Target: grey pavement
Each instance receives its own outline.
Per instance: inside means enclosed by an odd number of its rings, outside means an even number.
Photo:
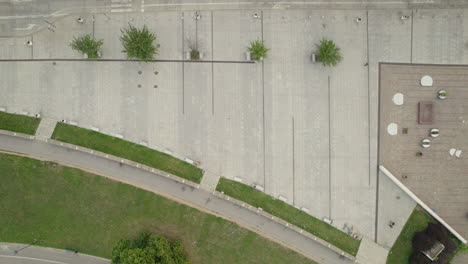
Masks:
[[[40,123],[36,131],[36,138],[43,140],[51,138],[56,126],[57,122],[58,121],[53,119],[47,118],[42,118]]]
[[[59,249],[41,247],[39,246],[30,246],[23,244],[0,242],[0,263],[7,264],[83,264],[109,264],[110,260],[93,256],[68,251]],[[15,254],[15,250],[19,251]],[[23,248],[26,249],[19,250]]]
[[[378,235],[376,242],[381,246],[389,250],[391,248],[398,237],[407,221],[417,204],[414,200],[410,197],[399,187],[395,184],[385,175],[381,172],[379,172],[379,196],[378,200],[379,204],[377,227],[376,226]],[[396,223],[391,229],[389,225],[390,221]]]
[[[375,175],[370,169],[376,166],[376,161],[368,159],[374,155],[368,144],[373,137],[369,137],[367,68],[355,66],[364,64],[366,55],[365,42],[367,25],[355,23],[353,18],[367,14],[361,10],[340,11],[298,10],[265,10],[261,12],[248,10],[201,11],[202,18],[196,22],[193,11],[174,11],[147,13],[137,16],[131,13],[96,14],[93,25],[95,37],[105,41],[103,52],[105,58],[123,58],[118,37],[120,28],[130,22],[136,25],[146,24],[158,34],[161,47],[161,59],[180,59],[187,48],[187,39],[198,39],[206,59],[225,60],[244,60],[247,46],[250,41],[263,38],[272,50],[264,63],[249,64],[217,63],[202,63],[74,62],[0,62],[2,79],[6,82],[0,89],[7,96],[0,98],[0,105],[10,112],[39,112],[45,116],[77,122],[82,128],[98,127],[101,132],[112,135],[119,134],[136,143],[146,141],[151,148],[164,149],[200,162],[204,169],[222,177],[242,179],[245,184],[256,184],[264,187],[265,192],[307,211],[318,219],[331,218],[334,226],[341,229],[345,225],[351,225],[358,236],[374,237],[375,207]],[[33,58],[80,58],[79,54],[69,49],[68,44],[73,35],[90,31],[89,14],[83,27],[78,26],[73,15],[56,21],[56,31],[43,30],[34,35]],[[309,57],[315,44],[324,37],[330,37],[341,43],[346,59],[334,70],[310,63]],[[21,45],[18,52],[28,53]],[[252,17],[255,12],[260,13],[260,18]],[[348,71],[352,67],[356,72]]]
[[[386,264],[386,262],[387,256],[389,251],[376,243],[364,237],[361,243],[359,251],[356,257],[356,263],[363,264]]]
[[[133,142],[147,142],[149,147],[168,150],[175,154],[201,162],[201,167],[221,177],[242,179],[243,183],[263,186],[266,193],[305,210],[319,219],[330,218],[336,228],[352,227],[353,233],[379,241],[385,246],[391,245],[395,238],[394,231],[378,228],[384,208],[379,211],[377,170],[378,63],[383,61],[400,62],[425,62],[468,63],[468,57],[463,44],[467,42],[468,14],[466,9],[359,9],[339,10],[289,9],[203,10],[201,20],[194,21],[194,11],[180,8],[184,11],[140,12],[116,12],[93,14],[77,14],[55,19],[55,32],[46,29],[29,36],[34,42],[33,48],[23,45],[27,38],[0,38],[0,58],[81,58],[67,46],[74,34],[93,33],[97,39],[104,39],[103,58],[124,59],[118,38],[120,28],[130,23],[137,25],[146,24],[157,33],[161,59],[181,59],[187,49],[186,38],[199,39],[206,59],[225,60],[242,60],[249,41],[263,38],[271,50],[265,62],[256,64],[159,62],[153,63],[125,62],[35,62],[1,62],[0,106],[11,112],[39,113],[58,120],[64,119],[76,122],[83,128],[98,127],[101,132],[112,135],[118,134]],[[341,48],[345,59],[337,67],[330,69],[310,62],[309,57],[316,43],[323,38],[332,38]],[[394,217],[403,220],[409,213],[400,209]],[[76,24],[77,15],[84,16],[85,24]],[[411,15],[409,20],[400,20],[401,15]],[[259,13],[261,18],[253,18],[253,13]],[[358,17],[363,18],[359,24],[354,20]]]
[[[245,0],[187,0],[181,1],[153,0],[90,0],[84,1],[48,0],[0,0],[0,36],[25,36],[37,31],[48,27],[61,17],[71,14],[88,13],[140,13],[167,10],[221,10],[248,9],[252,10],[267,9],[283,9],[281,10],[310,8],[317,9],[386,9],[409,8],[415,9],[422,8],[468,8],[468,3],[463,0],[434,0],[430,1],[410,0],[308,0],[301,1],[287,0],[271,0],[267,1]]]
[[[204,190],[187,186],[164,177],[129,166],[122,166],[117,162],[112,161],[89,154],[69,149],[39,141],[3,135],[0,135],[0,149],[25,154],[36,157],[83,169],[154,192],[199,209],[222,217],[235,222],[246,228],[256,232],[323,264],[333,264],[354,263],[350,260],[342,258],[338,254],[326,247],[288,228],[243,207],[235,205]]]

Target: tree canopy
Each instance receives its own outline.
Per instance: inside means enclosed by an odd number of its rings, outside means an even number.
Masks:
[[[180,241],[175,241],[171,243],[164,237],[156,234],[142,233],[139,237],[133,240],[126,239],[122,239],[116,243],[112,251],[112,264],[191,264],[188,258],[185,254],[184,249]]]
[[[316,44],[317,48],[318,48],[317,55],[319,61],[321,61],[324,66],[334,66],[338,63],[343,59],[340,49],[333,41],[329,40],[321,40],[320,44]]]
[[[121,30],[122,34],[120,38],[124,49],[121,51],[127,54],[127,59],[137,59],[147,61],[154,59],[154,55],[158,55],[158,51],[156,47],[153,43],[156,39],[156,35],[148,30],[147,26],[145,24],[142,29],[138,29],[129,23],[129,27]]]

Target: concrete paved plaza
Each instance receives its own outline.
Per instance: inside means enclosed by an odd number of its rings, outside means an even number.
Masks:
[[[468,66],[407,65],[389,64],[381,64],[380,147],[379,161],[383,165],[436,213],[464,237],[468,237],[467,197],[468,191],[468,159],[465,152],[468,147],[468,114],[466,100],[468,96]],[[418,103],[422,101],[433,102],[433,124],[418,124]],[[419,82],[423,75],[431,75],[435,84],[431,87],[422,87]],[[395,105],[392,101],[393,94],[398,93],[404,94],[404,105]],[[393,122],[399,126],[397,135],[391,136],[387,133],[387,125]],[[444,89],[448,92],[448,99],[437,99],[437,91]],[[462,150],[461,157],[452,156],[448,153],[451,148]],[[419,144],[424,139],[432,140],[430,148],[425,149]],[[440,130],[439,137],[430,137],[429,132],[433,127]],[[408,129],[407,134],[401,134],[404,128]],[[416,152],[421,152],[423,156],[417,157]]]
[[[58,61],[4,62],[0,62],[0,106],[11,112],[40,112],[43,116],[74,121],[86,128],[93,126],[108,134],[122,134],[126,139],[139,143],[144,140],[152,147],[169,151],[201,162],[201,166],[210,172],[224,177],[242,179],[243,183],[262,185],[266,193],[279,197],[321,219],[325,217],[333,220],[333,225],[340,229],[346,225],[355,233],[374,239],[380,235],[376,230],[384,232],[379,242],[389,248],[397,235],[385,235],[385,229],[377,229],[377,129],[378,107],[378,62],[467,63],[468,57],[464,44],[468,39],[468,10],[417,10],[397,9],[375,10],[209,10],[201,11],[201,20],[193,20],[194,11],[169,11],[149,13],[106,13],[83,16],[86,22],[82,25],[76,23],[76,15],[56,20],[54,31],[45,29],[29,37],[0,39],[0,55],[2,59],[33,59],[82,58],[79,54],[71,50],[68,45],[73,36],[92,32],[97,39],[104,39],[103,56],[107,59],[121,59],[120,28],[130,23],[139,26],[145,24],[157,34],[160,45],[159,59],[175,60],[182,59],[188,40],[199,40],[205,60],[228,61],[242,61],[249,41],[263,38],[271,51],[263,64],[223,63],[159,62],[154,63],[124,62]],[[326,68],[310,62],[310,54],[322,38],[333,39],[342,50],[344,60],[334,68]],[[398,192],[391,182],[381,181],[388,194]],[[414,205],[408,202],[408,209],[402,210],[401,219],[406,218]],[[32,38],[34,45],[31,49],[21,43]],[[410,20],[399,20],[403,13],[411,16]],[[260,14],[260,18],[253,18],[254,13]]]

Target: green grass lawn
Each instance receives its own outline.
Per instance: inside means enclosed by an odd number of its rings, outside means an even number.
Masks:
[[[318,219],[313,217],[306,213],[284,202],[277,200],[270,196],[249,186],[225,178],[221,178],[216,189],[218,191],[222,191],[227,195],[256,207],[261,207],[264,211],[269,213],[303,229],[304,230],[320,238],[353,255],[356,255],[361,241],[355,239],[335,228]]]
[[[201,169],[183,161],[161,152],[127,141],[90,130],[62,123],[58,123],[52,136],[53,139],[81,146],[130,160],[146,165],[189,180],[200,184],[203,174]]]
[[[293,251],[287,249],[233,223],[143,190],[75,169],[61,166],[54,163],[9,155],[0,154],[0,233],[0,241],[30,243],[36,238],[41,238],[40,246],[74,249],[87,254],[110,258],[113,244],[122,238],[135,236],[142,231],[154,232],[165,235],[170,239],[180,239],[193,263],[207,264],[232,263],[286,263],[311,264],[316,263]]]
[[[41,119],[22,115],[10,114],[11,113],[0,112],[0,129],[32,135],[35,135],[36,131]]]
[[[391,249],[387,259],[387,264],[409,264],[409,258],[412,252],[412,240],[415,233],[422,231],[427,228],[428,224],[432,222],[432,218],[425,212],[417,209],[415,209],[411,215],[397,239]]]

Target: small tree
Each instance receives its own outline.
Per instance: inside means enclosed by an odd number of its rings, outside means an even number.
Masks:
[[[78,37],[74,37],[70,45],[74,51],[75,49],[83,54],[86,54],[87,58],[91,59],[95,59],[99,58],[99,50],[103,43],[103,40],[94,40],[91,36],[92,35],[88,34]]]
[[[158,55],[158,51],[153,43],[156,39],[156,35],[149,31],[145,24],[141,30],[129,24],[129,28],[125,28],[121,30],[122,34],[120,39],[124,48],[122,52],[126,53],[128,59],[137,59],[147,61],[154,59],[154,55]]]
[[[185,254],[182,244],[178,241],[171,243],[164,237],[159,235],[154,234],[142,233],[139,237],[133,240],[123,239],[116,243],[112,251],[112,264],[142,264],[163,263],[186,264],[191,264],[188,258]]]
[[[248,48],[249,52],[250,51],[252,59],[256,60],[260,60],[267,57],[267,52],[268,54],[269,49],[265,47],[264,42],[265,41],[256,40],[251,42],[249,47]]]
[[[318,48],[317,55],[319,61],[321,61],[324,66],[334,66],[344,58],[341,55],[340,48],[336,46],[336,45],[333,41],[329,40],[321,40],[320,44],[316,44],[317,48]]]

